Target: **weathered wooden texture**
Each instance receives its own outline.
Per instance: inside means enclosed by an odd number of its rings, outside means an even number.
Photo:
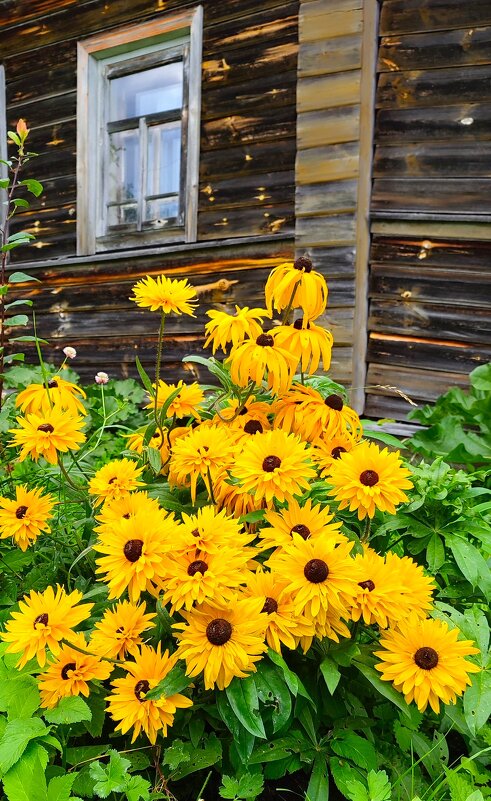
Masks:
[[[300,7],[297,106],[297,141],[295,210],[296,256],[310,255],[315,268],[326,276],[332,299],[338,275],[351,281],[352,293],[344,296],[343,320],[336,311],[337,319],[332,322],[329,302],[325,322],[332,331],[337,345],[344,344],[345,372],[351,380],[352,364],[353,321],[355,301],[356,217],[358,191],[360,139],[360,90],[362,57],[363,3],[359,0],[302,0]]]
[[[149,370],[154,360],[157,335],[156,315],[138,307],[129,299],[132,287],[136,280],[146,275],[158,275],[163,271],[172,278],[187,278],[198,291],[200,303],[195,316],[171,316],[166,323],[167,344],[164,354],[164,375],[167,379],[184,378],[194,375],[207,382],[211,379],[202,366],[187,367],[181,363],[183,356],[199,352],[203,342],[204,326],[208,319],[206,312],[212,308],[233,313],[236,305],[264,306],[263,286],[270,269],[280,262],[293,257],[293,241],[258,242],[250,244],[242,243],[239,256],[235,246],[195,248],[163,255],[141,256],[132,261],[114,257],[72,263],[60,271],[55,262],[34,266],[35,274],[43,283],[17,285],[17,293],[35,302],[38,334],[49,341],[46,355],[54,355],[70,343],[78,349],[76,369],[89,378],[101,367],[114,376],[135,375],[135,354]],[[352,336],[344,309],[353,302],[354,285],[350,277],[340,276],[331,283],[331,305],[324,321],[331,329],[340,345],[333,354],[331,373],[337,380],[347,381],[347,363],[343,356]],[[90,283],[86,278],[90,268]]]
[[[202,77],[202,111],[198,240],[220,240],[234,237],[294,232],[294,176],[296,120],[296,88],[298,37],[298,0],[229,0],[225,3],[204,0],[204,19]],[[37,249],[20,249],[12,253],[12,261],[40,260],[74,255],[76,246],[76,41],[101,31],[156,18],[196,4],[190,0],[75,0],[35,0],[28,2],[0,1],[0,55],[6,68],[8,125],[24,116],[32,129],[29,146],[40,155],[27,170],[45,184],[45,192],[28,213],[19,215],[13,230],[23,227],[37,235]]]
[[[465,375],[476,366],[491,359],[491,201],[491,6],[488,2],[463,4],[457,0],[385,0],[381,8],[375,134],[374,178],[371,208],[373,237],[370,260],[369,383],[395,386],[419,403],[431,400],[451,385],[465,383]],[[379,387],[370,389],[366,413],[403,417],[410,407],[401,397]]]

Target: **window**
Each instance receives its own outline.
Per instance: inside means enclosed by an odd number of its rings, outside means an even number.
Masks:
[[[77,206],[78,249],[81,254],[195,240],[198,186],[202,11],[200,7],[191,12],[96,36],[79,43],[78,65]]]

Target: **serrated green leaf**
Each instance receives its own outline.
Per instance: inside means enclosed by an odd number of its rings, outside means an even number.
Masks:
[[[30,741],[49,733],[49,730],[40,718],[30,718],[26,719],[14,720],[8,722],[3,735],[0,741],[0,773],[5,774],[20,759]]]
[[[377,769],[377,758],[374,746],[371,742],[352,731],[343,731],[341,736],[336,736],[331,745],[333,752],[339,756],[349,760],[359,767],[368,771]]]
[[[45,718],[49,723],[58,724],[71,724],[86,721],[90,721],[92,717],[91,711],[88,705],[83,699],[78,696],[70,696],[61,699],[55,708],[47,710],[43,713]]]
[[[45,772],[48,756],[45,750],[34,742],[30,742],[21,759],[16,762],[3,777],[3,789],[8,801],[48,801]]]
[[[199,748],[195,749],[190,742],[182,745],[184,751],[189,756],[186,760],[181,762],[177,768],[172,773],[171,778],[177,781],[195,772],[213,766],[222,759],[222,747],[220,741],[213,732],[201,743]]]
[[[67,774],[55,777],[50,780],[47,790],[47,795],[48,801],[69,801],[73,784],[77,774],[71,773]]]
[[[122,792],[127,782],[127,771],[131,764],[128,760],[123,758],[117,751],[111,750],[109,764],[104,766],[99,760],[90,766],[90,775],[95,782],[94,787],[94,791],[102,798],[106,798],[113,792]]]
[[[150,782],[139,775],[133,775],[128,780],[125,787],[125,792],[127,797],[127,801],[148,801],[150,798]]]
[[[10,671],[4,670],[0,671],[1,680],[0,683],[0,711],[6,712],[10,720],[25,718],[30,718],[39,707],[40,703],[40,697],[37,685],[37,681],[31,676],[22,674],[14,674]]]

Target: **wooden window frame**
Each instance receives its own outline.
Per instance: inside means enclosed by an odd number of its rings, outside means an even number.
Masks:
[[[0,178],[5,179],[9,177],[9,173],[7,165],[2,162],[8,159],[7,135],[6,106],[6,94],[5,71],[4,65],[0,64],[0,160]],[[6,220],[6,213],[7,207],[2,205],[0,209],[0,228],[4,227]]]
[[[92,255],[99,252],[129,250],[162,244],[195,242],[197,238],[197,219],[199,176],[202,29],[203,13],[201,5],[193,9],[138,25],[128,26],[91,37],[78,43],[77,128],[77,255]],[[153,229],[103,234],[101,223],[105,225],[104,178],[106,127],[104,117],[106,69],[129,60],[136,55],[166,59],[166,53],[174,56],[178,48],[182,49],[187,73],[184,85],[190,91],[184,92],[182,117],[183,159],[181,166],[182,219],[172,228]]]

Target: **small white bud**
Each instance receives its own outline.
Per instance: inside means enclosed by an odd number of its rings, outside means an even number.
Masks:
[[[76,357],[77,353],[76,349],[72,347],[68,346],[63,349],[63,351],[64,355],[68,358],[70,359],[74,359]]]
[[[100,385],[104,385],[108,383],[109,379],[109,378],[108,374],[102,371],[99,371],[95,376],[95,382]]]

